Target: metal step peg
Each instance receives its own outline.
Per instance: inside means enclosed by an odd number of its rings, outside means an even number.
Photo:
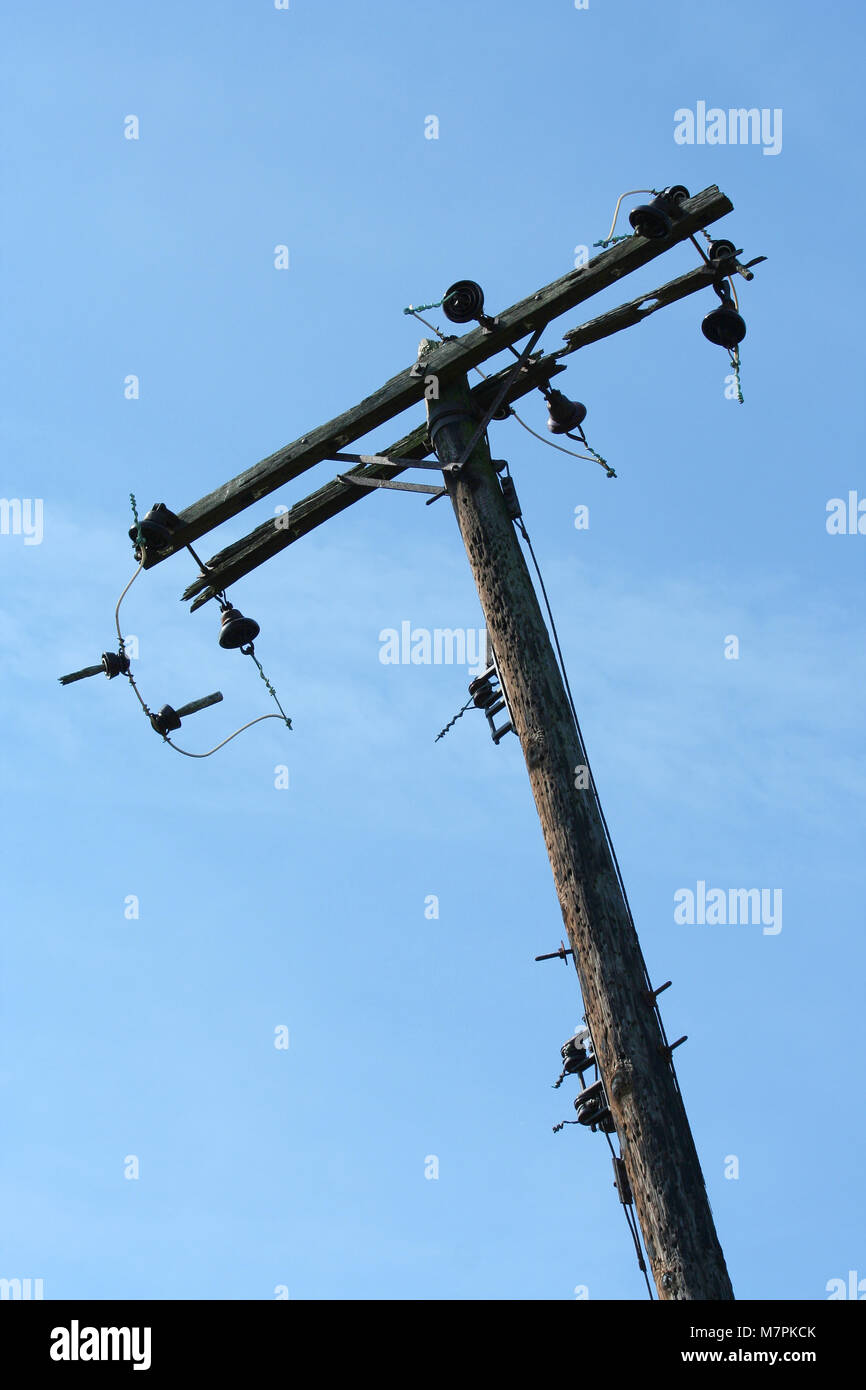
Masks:
[[[159,734],[164,737],[180,728],[182,718],[222,701],[223,697],[222,692],[216,692],[210,695],[191,702],[176,710],[169,705],[165,705],[157,712],[151,714],[150,718],[153,729]]]
[[[67,685],[100,674],[105,674],[109,680],[118,675],[128,673],[130,664],[129,658],[118,653],[107,652],[102,654],[101,664],[91,666],[66,675],[59,678],[61,685]]]

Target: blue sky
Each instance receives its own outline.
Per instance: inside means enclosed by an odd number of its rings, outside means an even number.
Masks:
[[[480,627],[482,617],[450,508],[387,492],[362,501],[232,588],[232,599],[262,625],[256,650],[295,724],[261,723],[204,762],[179,758],[152,736],[124,682],[55,683],[113,646],[113,605],[132,572],[128,493],[178,509],[361,398],[413,360],[421,327],[400,312],[467,276],[480,280],[493,313],[572,268],[576,248],[603,238],[623,188],[720,185],[737,209],[716,228],[765,263],[741,294],[743,407],[725,398],[726,355],[699,333],[714,296],[696,295],[573,357],[557,385],[588,404],[587,435],[619,476],[545,448],[510,421],[491,427],[494,453],[508,457],[555,610],[574,694],[652,978],[675,981],[661,1000],[685,1099],[735,1290],[740,1297],[824,1299],[829,1279],[864,1276],[862,1084],[863,535],[828,535],[827,501],[865,492],[859,362],[863,299],[850,250],[863,216],[858,154],[861,16],[854,8],[731,1],[722,31],[715,10],[686,3],[396,3],[155,3],[142,7],[39,5],[6,16],[2,84],[4,215],[3,498],[43,500],[42,543],[1,535],[6,786],[2,1014],[2,1278],[43,1278],[46,1297],[187,1298],[441,1298],[627,1299],[645,1297],[601,1136],[551,1126],[571,1115],[572,1082],[553,1092],[561,1046],[583,1014],[574,971],[532,957],[559,944],[562,922],[517,741],[493,745],[475,713],[432,742],[465,698],[465,668],[381,664],[383,629]],[[200,751],[270,706],[250,663],[218,648],[214,605],[192,616],[178,600],[195,567],[182,555],[139,578],[123,606],[124,630],[139,637],[136,677],[151,706],[223,691],[225,703],[184,723],[182,745]],[[674,893],[698,884],[783,890],[783,929],[675,923]],[[674,112],[698,105],[782,110],[782,148],[674,143]],[[548,350],[568,327],[689,269],[697,255],[687,243],[546,329]],[[326,462],[200,541],[204,557],[334,476]],[[417,408],[355,447],[383,447],[421,419]],[[546,410],[537,393],[520,413],[543,432]],[[140,377],[140,399],[124,399],[127,375]]]

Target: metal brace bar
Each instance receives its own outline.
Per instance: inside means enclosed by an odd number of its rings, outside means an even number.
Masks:
[[[368,465],[384,465],[405,468],[418,468],[442,471],[442,464],[434,460],[428,460],[397,457],[386,455],[367,455],[341,452],[330,455],[330,459],[334,461]]]
[[[463,451],[460,460],[447,466],[447,470],[443,470],[455,475],[459,473],[466,463],[480,438],[484,435],[491,420],[504,400],[508,391],[528,361],[547,324],[538,327],[522,350],[510,374],[502,384],[493,401],[485,412],[470,440]]]
[[[401,490],[409,492],[431,494],[436,497],[445,495],[445,489],[430,485],[401,482],[395,480],[377,479],[366,477],[337,474],[337,480],[343,483],[368,488],[384,488],[392,490]]]

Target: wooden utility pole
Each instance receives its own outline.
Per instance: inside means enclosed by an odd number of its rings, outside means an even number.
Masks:
[[[546,627],[486,444],[485,421],[565,370],[561,359],[737,272],[752,279],[731,242],[718,242],[718,260],[700,253],[700,264],[674,280],[565,332],[565,346],[550,353],[532,351],[546,325],[733,210],[730,200],[713,186],[679,202],[675,219],[663,233],[636,233],[460,336],[423,344],[420,359],[355,406],[247,469],[176,515],[163,509],[142,554],[145,570],[158,564],[327,458],[355,465],[275,518],[271,516],[210,559],[182,595],[197,609],[322,523],[382,487],[441,493],[441,488],[394,481],[406,468],[440,469],[463,536],[517,735],[521,742],[583,995],[601,1079],[614,1120],[638,1219],[661,1300],[731,1299],[733,1295],[679,1089],[651,987],[583,749]],[[428,401],[428,421],[376,455],[345,454],[346,446],[423,399]],[[505,350],[515,351],[521,362],[493,374],[470,392],[465,373]],[[68,684],[104,668],[93,666],[66,678]],[[531,333],[530,343],[518,354],[514,345]],[[430,382],[435,380],[438,398],[430,400]]]
[[[714,1225],[696,1149],[656,1015],[634,926],[622,893],[593,789],[585,774],[587,763],[539,603],[483,434],[458,472],[448,470],[461,459],[480,423],[464,377],[443,388],[438,400],[427,402],[429,435],[440,463],[474,577],[514,726],[522,747],[582,991],[601,1076],[615,1123],[643,1237],[660,1300],[731,1300],[734,1294]]]

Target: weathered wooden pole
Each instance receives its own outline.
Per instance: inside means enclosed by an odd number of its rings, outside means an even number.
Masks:
[[[427,402],[429,432],[450,495],[475,581],[517,734],[520,739],[577,970],[600,1071],[616,1125],[637,1214],[660,1300],[730,1300],[734,1296],[712,1217],[697,1153],[649,992],[637,937],[624,899],[594,793],[581,773],[586,761],[539,603],[483,436],[458,474],[447,469],[461,458],[478,425],[465,377],[442,384],[439,398]]]

